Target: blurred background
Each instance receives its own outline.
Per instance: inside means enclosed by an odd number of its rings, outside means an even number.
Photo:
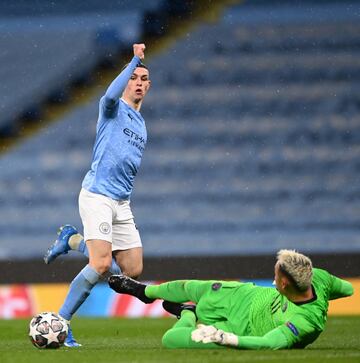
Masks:
[[[46,267],[41,258],[53,240],[60,225],[70,223],[82,230],[77,202],[82,180],[90,165],[98,110],[98,102],[107,86],[131,57],[133,42],[145,42],[147,47],[145,60],[150,69],[152,88],[143,105],[142,113],[147,123],[148,143],[132,196],[132,208],[142,237],[145,258],[143,279],[210,278],[260,279],[266,285],[272,277],[276,251],[282,248],[296,249],[312,257],[314,264],[340,276],[353,278],[360,276],[360,1],[321,0],[281,1],[150,0],[134,2],[130,0],[84,1],[19,0],[0,2],[0,281],[0,317],[28,316],[37,310],[55,310],[54,304],[60,304],[68,284],[86,262],[79,253],[70,253]],[[108,315],[125,314],[121,301],[110,293],[104,284],[92,294],[94,300],[83,310],[84,315],[103,315],[105,308],[99,309],[101,298]],[[353,308],[359,310],[360,300],[357,296]]]

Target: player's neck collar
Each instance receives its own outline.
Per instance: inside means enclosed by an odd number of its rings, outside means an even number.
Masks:
[[[140,114],[140,110],[137,110],[128,103],[124,98],[120,98],[121,101],[134,111]]]
[[[311,285],[313,297],[310,299],[304,301],[298,302],[294,302],[294,304],[298,305],[302,305],[313,302],[313,301],[317,300],[317,297],[316,292],[313,285]]]
[[[129,103],[123,98],[120,98],[120,100],[128,106],[130,107]]]

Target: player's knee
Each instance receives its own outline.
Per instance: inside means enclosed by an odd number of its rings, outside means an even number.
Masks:
[[[96,271],[100,274],[102,275],[109,271],[111,266],[111,264],[109,264],[103,263],[105,264],[101,264],[96,267]]]
[[[132,278],[137,279],[141,274],[143,270],[143,268],[142,264],[137,264],[139,265],[127,266],[122,269],[122,273],[127,276]]]
[[[162,346],[166,348],[173,349],[184,348],[188,348],[192,345],[189,342],[189,338],[191,341],[191,337],[189,335],[189,329],[187,328],[179,328],[175,329],[174,328],[170,329],[163,335],[162,340]]]
[[[111,266],[111,262],[112,262],[111,258],[100,258],[102,259],[98,259],[95,261],[91,261],[90,264],[98,273],[102,275],[103,274],[109,271]]]
[[[177,346],[174,332],[170,329],[163,335],[162,340],[162,346],[166,348],[177,348]]]

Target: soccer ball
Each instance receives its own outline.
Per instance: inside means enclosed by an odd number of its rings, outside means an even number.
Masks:
[[[63,345],[68,333],[68,326],[65,320],[58,315],[52,312],[43,312],[33,317],[30,322],[29,327],[29,336],[30,340],[34,346],[41,349],[46,348],[55,349],[60,347]]]

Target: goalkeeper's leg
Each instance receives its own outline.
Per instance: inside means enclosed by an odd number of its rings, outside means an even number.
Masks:
[[[205,344],[201,342],[195,342],[191,339],[191,335],[192,331],[196,329],[196,318],[195,314],[191,311],[187,310],[182,310],[181,317],[173,327],[165,333],[162,339],[162,345],[166,348],[199,348],[204,349],[219,348],[223,347],[213,343]]]
[[[178,280],[156,285],[150,285],[146,286],[145,290],[145,294],[148,298],[153,299],[162,299],[173,302],[182,303],[190,301],[198,303],[200,299],[206,292],[210,291],[213,281],[185,280]]]
[[[167,301],[178,303],[182,303],[190,301],[198,303],[201,297],[207,292],[211,291],[211,286],[213,285],[213,281],[185,280],[180,280],[164,283],[157,285],[146,285],[128,277],[123,275],[111,275],[108,280],[109,286],[118,293],[131,295],[136,297],[145,303],[150,303],[157,299],[163,299]]]

